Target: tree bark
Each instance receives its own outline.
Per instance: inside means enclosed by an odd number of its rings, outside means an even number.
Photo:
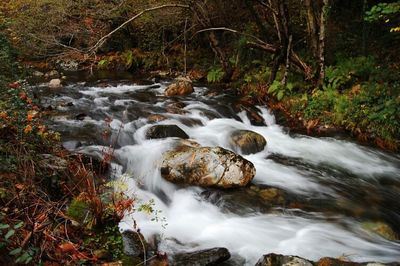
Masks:
[[[286,88],[287,84],[289,70],[290,64],[290,58],[292,42],[292,35],[289,36],[288,44],[286,52],[286,56],[285,69],[283,78],[281,82],[282,87],[285,88]]]
[[[304,3],[306,11],[307,30],[308,34],[308,42],[312,51],[314,58],[318,58],[318,49],[319,51],[318,42],[318,23],[316,17],[317,15],[314,8],[313,3],[315,1],[309,0],[304,0]]]
[[[325,52],[326,32],[326,26],[328,18],[330,5],[329,7],[329,0],[323,0],[323,5],[320,17],[320,21],[319,40],[319,72],[318,85],[322,86],[325,76]]]

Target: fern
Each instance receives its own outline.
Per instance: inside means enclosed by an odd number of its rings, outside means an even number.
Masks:
[[[225,72],[221,69],[223,68],[211,68],[207,75],[207,80],[209,83],[213,83],[220,82],[225,74]]]

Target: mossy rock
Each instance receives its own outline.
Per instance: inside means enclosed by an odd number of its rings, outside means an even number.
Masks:
[[[92,218],[92,217],[88,203],[84,200],[78,197],[73,199],[67,210],[67,215],[73,219],[77,222],[81,224],[86,224],[86,222]]]
[[[367,231],[373,233],[374,233],[384,238],[392,241],[396,241],[399,240],[399,237],[393,229],[387,224],[383,222],[379,221],[377,222],[366,222],[362,223],[362,228]]]

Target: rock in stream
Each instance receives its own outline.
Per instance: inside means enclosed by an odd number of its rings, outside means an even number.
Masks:
[[[163,160],[161,170],[161,175],[167,180],[174,183],[203,186],[204,187],[217,187],[226,188],[246,186],[253,178],[256,172],[254,165],[249,161],[231,151],[218,147],[203,147],[181,146],[176,149],[163,154]]]

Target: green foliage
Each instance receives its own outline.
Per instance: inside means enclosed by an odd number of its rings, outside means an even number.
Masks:
[[[90,212],[90,210],[89,206],[87,202],[83,200],[78,198],[74,198],[69,206],[67,210],[67,215],[74,219],[76,221],[83,224],[88,227],[91,228],[91,224],[93,221],[93,216]]]
[[[396,80],[397,74],[387,68],[378,69],[371,58],[359,57],[346,59],[333,66],[327,68],[327,72],[325,83],[322,90],[315,90],[313,94],[307,97],[307,105],[304,110],[304,116],[305,120],[319,119],[321,122],[335,124],[343,127],[357,134],[361,133],[390,142],[400,138],[400,83]]]
[[[162,210],[160,210],[154,209],[155,204],[154,199],[150,199],[148,203],[144,203],[139,206],[137,210],[137,211],[142,212],[143,212],[149,215],[153,215],[153,218],[151,218],[151,221],[161,222],[161,225],[164,229],[168,225],[164,216],[161,216],[162,212]]]
[[[267,66],[260,65],[262,66],[256,68],[258,69],[255,71],[246,73],[244,77],[244,81],[248,84],[253,83],[266,83],[268,80],[271,74],[271,69]],[[261,64],[263,63],[261,61],[255,60],[251,63],[254,65]]]
[[[109,64],[109,60],[107,59],[103,59],[101,60],[97,63],[97,65],[98,69],[102,70],[107,69]]]
[[[335,65],[326,67],[326,75],[324,85],[324,89],[329,90],[336,90],[344,88],[355,81],[368,81],[372,74],[376,74],[374,69],[376,68],[376,64],[373,58],[369,57],[357,57],[351,58],[339,56],[337,60],[339,62]]]
[[[281,101],[283,98],[291,93],[293,88],[293,84],[292,83],[288,83],[286,87],[286,89],[279,81],[275,80],[269,87],[268,89],[268,93],[272,95],[279,101]]]
[[[15,263],[20,264],[29,264],[35,256],[37,249],[29,248],[25,250],[20,247],[16,248],[13,248],[11,238],[16,235],[19,234],[19,230],[24,226],[24,222],[21,221],[14,224],[0,223],[0,249],[9,248],[9,255],[14,257]]]
[[[373,6],[370,10],[366,12],[365,20],[369,22],[372,22],[383,21],[391,26],[390,32],[400,32],[400,23],[399,19],[400,11],[400,1],[395,1],[397,2],[389,3],[379,3]]]
[[[16,248],[9,253],[10,255],[15,257],[15,263],[20,264],[30,264],[34,258],[38,251],[38,249],[36,248],[29,248],[26,250],[21,249],[23,248]]]
[[[220,82],[222,79],[225,73],[222,68],[218,67],[212,67],[209,71],[207,75],[207,80],[209,83],[213,83]]]
[[[6,36],[0,32],[0,86],[2,81],[7,80],[13,79],[15,74],[15,70],[14,53],[12,48]]]
[[[108,225],[102,230],[98,232],[93,236],[88,238],[84,241],[84,246],[85,246],[93,250],[99,249],[106,250],[110,256],[112,260],[118,260],[122,258],[124,254],[123,253],[123,242],[121,233],[120,233],[118,225]]]

